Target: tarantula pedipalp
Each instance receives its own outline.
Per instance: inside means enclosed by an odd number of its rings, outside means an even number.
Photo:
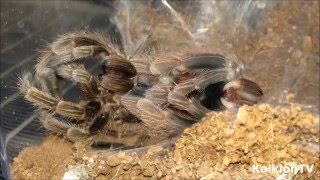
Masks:
[[[198,51],[194,53],[188,52],[169,54],[160,54],[155,57],[148,55],[135,56],[129,59],[102,36],[96,33],[81,32],[69,34],[59,37],[39,59],[33,79],[30,73],[22,78],[20,84],[20,89],[24,94],[26,99],[36,105],[40,110],[40,120],[48,130],[65,135],[71,140],[75,141],[80,138],[87,138],[94,134],[93,145],[108,143],[117,143],[136,146],[147,144],[147,137],[156,136],[161,136],[161,139],[179,134],[183,129],[193,123],[199,121],[209,110],[219,110],[245,104],[257,103],[262,95],[262,90],[254,82],[240,78],[241,65],[237,62],[218,54]],[[65,80],[71,80],[79,85],[84,95],[84,99],[78,103],[65,101],[61,92],[60,83]],[[96,77],[88,72],[84,65],[84,61],[93,61],[99,59],[103,61],[102,67],[103,73]]]

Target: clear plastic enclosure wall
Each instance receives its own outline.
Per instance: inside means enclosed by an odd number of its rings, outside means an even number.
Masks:
[[[205,48],[222,51],[243,62],[245,69],[244,76],[257,82],[261,85],[265,93],[264,101],[276,105],[281,105],[289,94],[293,93],[292,100],[302,104],[311,111],[318,115],[319,103],[319,1],[270,1],[266,0],[228,1],[210,1],[206,0],[192,1],[165,0],[121,1],[106,1],[102,0],[80,1],[75,0],[63,1],[30,0],[26,1],[1,0],[1,7],[1,132],[1,145],[2,173],[0,177],[6,177],[8,172],[8,165],[13,159],[24,147],[39,144],[46,133],[45,129],[40,125],[35,108],[26,102],[17,90],[17,78],[25,71],[33,71],[39,51],[51,42],[59,35],[72,31],[88,30],[101,32],[115,41],[128,56],[138,52],[144,53],[149,51],[158,52],[165,50],[178,50],[184,48]],[[77,98],[78,94],[74,92],[72,86],[66,86],[63,91],[69,98]],[[100,69],[97,65],[93,64],[91,70]]]

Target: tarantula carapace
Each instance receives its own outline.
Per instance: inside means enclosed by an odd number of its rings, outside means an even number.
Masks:
[[[198,121],[209,111],[235,107],[245,104],[253,104],[258,102],[263,93],[257,84],[249,80],[241,78],[240,74],[242,67],[241,63],[217,54],[203,50],[195,51],[189,51],[152,55],[139,55],[128,57],[122,53],[102,36],[96,33],[85,32],[69,33],[60,37],[49,46],[48,50],[43,52],[35,68],[35,75],[27,74],[21,78],[20,89],[26,99],[39,108],[40,120],[47,129],[56,133],[62,134],[72,141],[80,139],[90,139],[94,147],[109,144],[123,144],[129,146],[139,146],[150,144],[152,137],[156,137],[160,140],[179,134],[184,128]],[[80,87],[84,95],[84,99],[77,103],[65,101],[61,91],[60,83],[66,80],[72,81]],[[98,76],[91,75],[84,66],[84,61],[98,61],[99,59],[103,61],[102,67],[103,73]]]

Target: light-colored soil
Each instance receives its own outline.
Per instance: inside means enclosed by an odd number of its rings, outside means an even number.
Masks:
[[[58,137],[52,136],[48,136],[41,146],[29,147],[22,150],[18,157],[14,159],[14,162],[11,168],[11,172],[14,179],[40,179],[38,180],[47,179],[61,179],[61,175],[63,175],[65,171],[67,164],[72,163],[73,159],[72,158],[72,144],[65,140]]]
[[[134,151],[124,151],[112,153],[105,151],[92,151],[77,143],[72,146],[62,139],[51,137],[47,138],[43,145],[39,147],[32,147],[24,149],[18,157],[13,160],[12,169],[14,179],[61,179],[65,172],[77,166],[85,166],[86,178],[103,179],[144,179],[148,178],[165,179],[220,179],[231,178],[254,179],[263,177],[271,179],[280,175],[279,173],[267,174],[252,173],[253,165],[284,165],[294,166],[298,164],[314,164],[313,172],[295,175],[283,174],[281,176],[308,177],[315,179],[319,176],[319,135],[319,119],[311,114],[302,110],[300,106],[292,105],[285,108],[273,108],[265,104],[253,107],[245,106],[241,108],[236,116],[231,112],[217,113],[210,113],[202,122],[195,125],[185,131],[172,148],[163,148],[161,145]]]

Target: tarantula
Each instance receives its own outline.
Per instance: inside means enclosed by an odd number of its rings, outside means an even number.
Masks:
[[[82,139],[90,139],[93,146],[103,146],[109,144],[122,144],[135,147],[150,144],[154,136],[163,139],[175,136],[188,126],[200,120],[209,111],[236,107],[245,104],[256,104],[263,94],[259,86],[252,81],[242,78],[240,73],[242,68],[241,63],[221,55],[203,50],[193,52],[189,51],[161,54],[155,56],[149,55],[139,55],[132,57],[128,57],[100,34],[87,32],[78,32],[60,36],[41,55],[35,68],[35,75],[27,74],[22,77],[20,83],[20,89],[26,99],[39,108],[40,120],[47,129],[53,132],[64,135],[70,140],[75,141]],[[72,81],[80,87],[84,95],[84,99],[77,103],[65,101],[61,91],[61,83],[66,80]],[[103,61],[102,66],[103,73],[97,76],[89,73],[84,65],[84,61],[98,61],[99,59]]]

